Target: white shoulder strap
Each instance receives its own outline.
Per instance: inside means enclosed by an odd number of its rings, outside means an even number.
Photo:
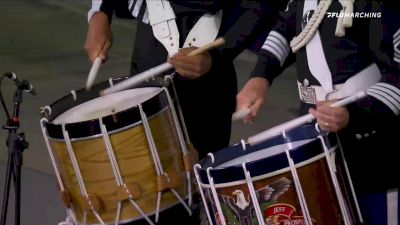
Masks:
[[[153,33],[157,40],[161,42],[171,56],[179,50],[179,32],[175,20],[176,16],[168,0],[146,0],[147,7],[150,25],[152,26]],[[222,17],[222,10],[221,10],[215,14],[206,13],[200,18],[191,30],[188,35],[183,46],[184,47],[195,46],[200,47],[214,40],[217,36],[220,28]]]
[[[308,66],[312,75],[316,78],[326,92],[329,93],[333,91],[332,79],[332,75],[327,63],[322,44],[320,35],[318,29],[313,37],[308,43],[306,47]],[[315,10],[317,7],[317,0],[307,0],[304,4],[303,15],[310,10]]]
[[[152,26],[153,33],[156,39],[160,41],[167,50],[169,55],[173,55],[178,51],[179,47],[179,32],[175,20],[175,15],[173,10],[169,2],[165,0],[156,0],[158,1],[150,0],[146,0],[147,7],[149,18],[150,25]]]
[[[216,39],[217,36],[219,31],[222,19],[222,15],[223,13],[221,9],[220,11],[215,14],[210,14],[208,13],[204,14],[194,26],[189,33],[187,37],[183,46],[184,47],[194,46],[199,47],[203,46],[207,44]]]

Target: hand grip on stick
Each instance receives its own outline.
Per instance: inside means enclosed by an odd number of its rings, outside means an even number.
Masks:
[[[168,71],[168,70],[173,68],[172,65],[167,62],[164,63],[159,65],[148,70],[138,74],[123,81],[113,86],[103,90],[100,93],[101,96],[128,89],[140,83],[152,78],[157,75],[162,75],[162,73]],[[214,41],[203,46],[189,53],[188,56],[192,56],[215,48],[224,44],[225,43],[225,39],[223,38],[219,38]]]
[[[288,131],[302,125],[307,123],[310,122],[316,118],[312,115],[312,114],[308,114],[289,121],[274,127],[248,138],[248,143],[251,145],[255,145],[279,135],[284,131]],[[344,106],[367,96],[367,94],[365,91],[361,91],[349,97],[348,97],[338,101],[329,106],[333,107],[339,107]]]
[[[232,121],[236,121],[244,119],[245,117],[251,113],[251,112],[250,108],[244,108],[239,110],[234,113],[233,113],[232,117]]]

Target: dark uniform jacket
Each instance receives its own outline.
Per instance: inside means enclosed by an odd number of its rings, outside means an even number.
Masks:
[[[400,46],[400,13],[390,1],[386,1],[384,5],[382,1],[354,1],[354,13],[369,13],[369,18],[363,14],[353,17],[353,24],[351,28],[346,28],[344,37],[335,37],[335,32],[338,14],[342,8],[340,2],[334,0],[318,29],[321,39],[323,51],[331,74],[333,84],[340,84],[373,63],[377,65],[382,75],[378,88],[374,90],[375,95],[369,96],[347,106],[350,113],[350,121],[348,127],[343,131],[339,133],[356,188],[360,191],[383,190],[400,186],[400,168],[397,155],[400,149],[398,142],[399,134],[400,88]],[[258,63],[252,75],[264,77],[271,83],[285,68],[296,60],[298,82],[302,83],[306,78],[310,85],[321,85],[312,75],[308,65],[305,46],[294,55],[289,46],[290,41],[301,32],[306,22],[303,13],[304,1],[293,1],[289,3],[287,10],[281,14],[282,19],[273,29],[269,35],[280,38],[281,42],[272,42],[267,40],[260,52]],[[312,105],[301,102],[300,114],[305,114]]]
[[[271,29],[276,19],[279,7],[286,6],[285,1],[271,1],[217,0],[196,1],[172,0],[170,2],[176,16],[176,21],[180,35],[181,47],[187,35],[199,18],[206,12],[214,13],[222,9],[223,13],[222,23],[218,36],[224,36],[227,42],[224,46],[211,51],[213,66],[209,73],[196,80],[187,80],[177,76],[175,80],[180,103],[191,140],[200,153],[201,158],[205,156],[207,152],[212,152],[229,145],[231,122],[231,115],[235,108],[235,99],[237,88],[235,71],[233,60],[238,54],[251,45],[263,31]],[[163,63],[167,60],[167,50],[154,38],[150,24],[142,23],[146,5],[144,0],[137,16],[138,21],[136,38],[132,56],[131,73],[136,74]],[[120,17],[133,17],[129,9],[129,0],[116,1],[112,0],[103,0],[100,9],[108,14],[111,22],[113,12]],[[139,1],[133,1],[132,8]]]

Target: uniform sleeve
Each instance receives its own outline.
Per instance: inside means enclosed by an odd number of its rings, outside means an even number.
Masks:
[[[112,18],[115,7],[115,1],[111,0],[92,0],[92,4],[91,8],[88,13],[88,21],[90,21],[90,20],[94,14],[95,13],[101,11],[102,11],[108,16],[110,23]]]
[[[127,0],[117,0],[119,1],[113,0],[92,0],[92,6],[88,13],[88,21],[89,21],[95,12],[101,11],[105,13],[108,17],[110,23],[111,23],[114,13],[117,17],[122,18],[129,18],[129,19],[133,18],[132,14],[129,12],[128,7],[129,1]]]
[[[245,49],[250,47],[265,30],[271,30],[278,17],[278,13],[282,8],[282,1],[268,0],[251,1],[247,0],[230,0],[228,1],[223,1],[224,16],[221,27],[226,43],[223,47],[222,47],[210,52],[214,59],[232,61]]]
[[[251,75],[253,77],[264,77],[272,84],[273,79],[279,75],[282,71],[294,62],[295,56],[291,51],[289,43],[295,35],[296,29],[296,1],[292,0],[288,4],[286,9],[281,12],[278,20],[276,24],[269,33],[261,49],[258,54],[258,60],[256,65]]]
[[[371,52],[375,62],[378,66],[381,72],[382,76],[381,80],[367,91],[368,96],[360,101],[349,106],[350,116],[350,122],[360,126],[366,121],[370,121],[374,125],[378,126],[391,121],[395,117],[399,117],[400,111],[400,24],[400,10],[398,6],[386,4],[382,5],[378,8],[382,15],[380,19],[372,19],[370,26],[370,42]]]

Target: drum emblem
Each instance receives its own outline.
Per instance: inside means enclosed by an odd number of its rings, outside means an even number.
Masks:
[[[291,205],[279,203],[279,204],[270,205],[265,211],[266,223],[266,225],[289,225],[294,224],[299,225],[303,225],[307,224],[302,213],[297,211],[295,207]],[[313,225],[316,221],[315,220],[311,218]]]
[[[227,224],[232,225],[248,225],[257,224],[257,220],[254,207],[249,193],[246,199],[244,192],[241,190],[236,190],[231,194],[236,196],[235,198],[230,196],[220,194],[221,207],[225,217]],[[261,212],[265,212],[264,214],[267,220],[267,213],[268,209],[276,203],[279,197],[283,194],[289,189],[291,181],[286,178],[282,178],[274,182],[261,188],[256,190],[256,194],[257,200],[260,206]],[[217,214],[216,218],[219,218]]]

